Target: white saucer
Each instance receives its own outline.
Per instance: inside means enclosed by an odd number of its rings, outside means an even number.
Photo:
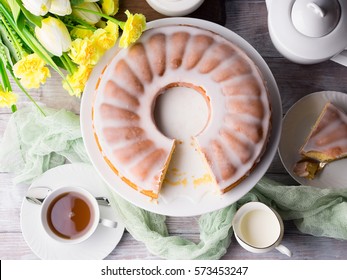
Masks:
[[[325,104],[330,101],[335,105],[347,112],[347,94],[339,92],[328,91],[319,92],[313,93],[304,97],[294,104],[288,111],[283,120],[281,140],[279,146],[279,155],[283,164],[290,175],[300,184],[323,188],[346,188],[347,176],[347,159],[343,159],[330,163],[312,180],[310,180],[296,176],[293,171],[293,166],[300,158],[299,151],[315,122],[319,116]]]
[[[92,236],[84,242],[77,244],[63,244],[56,241],[49,237],[44,230],[40,222],[40,206],[29,202],[25,198],[22,204],[20,222],[21,220],[21,227],[24,238],[31,250],[41,259],[76,259],[80,260],[85,259],[103,259],[111,253],[122,237],[124,230],[124,226],[117,217],[114,210],[108,206],[100,206],[101,217],[116,221],[118,224],[117,228],[110,228],[100,225]],[[109,193],[105,184],[95,171],[91,165],[80,163],[62,165],[46,172],[32,183],[30,188],[40,186],[49,186],[52,190],[62,186],[73,185],[80,186],[88,190],[95,196],[101,196],[108,197]]]
[[[239,199],[253,188],[266,172],[276,154],[280,137],[282,113],[282,106],[280,96],[276,82],[268,66],[260,55],[248,42],[232,31],[220,25],[207,21],[190,18],[167,18],[153,21],[147,24],[147,29],[170,25],[181,24],[195,26],[209,30],[218,34],[241,47],[257,65],[267,83],[272,107],[272,131],[266,151],[257,165],[248,176],[239,185],[223,195],[218,194],[211,180],[206,179],[208,171],[199,154],[189,142],[183,143],[175,152],[177,161],[173,158],[168,170],[167,178],[170,182],[165,182],[157,201],[153,202],[147,197],[129,186],[117,176],[104,159],[95,140],[93,128],[92,110],[95,87],[102,72],[118,51],[117,47],[113,48],[105,54],[95,67],[87,83],[81,102],[81,126],[84,143],[89,156],[95,168],[109,186],[125,199],[137,206],[152,212],[169,216],[195,216],[220,209],[230,205]]]

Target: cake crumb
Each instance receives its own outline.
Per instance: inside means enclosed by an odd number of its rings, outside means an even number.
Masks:
[[[157,198],[151,198],[150,197],[149,202],[154,204],[156,205],[160,204],[159,203]]]
[[[213,179],[211,175],[212,174],[206,173],[202,176],[204,177],[198,178],[193,180],[193,183],[195,188],[203,184],[213,183]]]
[[[187,186],[188,182],[187,178],[184,178],[176,181],[172,181],[167,178],[165,178],[164,182],[169,185],[172,186],[178,186],[183,185],[185,187]]]

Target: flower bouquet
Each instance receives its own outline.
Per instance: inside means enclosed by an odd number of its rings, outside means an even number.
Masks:
[[[0,107],[9,107],[16,112],[17,95],[12,92],[9,75],[19,87],[44,115],[42,110],[28,92],[29,89],[37,88],[44,84],[50,76],[50,69],[56,71],[62,78],[63,87],[72,95],[80,97],[83,92],[86,83],[93,68],[105,52],[119,42],[119,47],[126,48],[140,37],[146,26],[146,18],[141,14],[132,14],[126,10],[127,19],[125,22],[115,19],[119,6],[119,0],[0,0],[0,70],[1,74],[0,95]]]

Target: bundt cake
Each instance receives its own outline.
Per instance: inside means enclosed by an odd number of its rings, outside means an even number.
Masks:
[[[209,104],[210,112],[209,120],[204,130],[197,135],[192,136],[210,170],[212,176],[221,193],[228,191],[242,180],[258,162],[267,144],[271,127],[271,111],[268,94],[265,83],[254,62],[237,46],[215,33],[196,27],[184,25],[172,25],[146,30],[138,42],[126,49],[122,49],[116,54],[99,79],[93,104],[93,127],[96,140],[105,160],[116,174],[130,186],[155,199],[158,195],[175,146],[175,139],[169,139],[158,130],[153,115],[153,108],[157,97],[167,89],[173,87],[189,87],[195,89],[198,94],[202,94]]]
[[[313,179],[318,171],[324,168],[327,163],[347,157],[347,115],[342,110],[338,108],[329,101],[324,107],[318,118],[312,128],[309,134],[299,152],[302,158],[294,167],[294,173],[301,177],[305,177],[309,179]]]

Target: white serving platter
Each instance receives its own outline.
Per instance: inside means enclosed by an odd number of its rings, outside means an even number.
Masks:
[[[118,50],[116,47],[107,52],[94,69],[88,82],[82,98],[81,111],[81,127],[86,149],[93,164],[101,176],[111,188],[125,199],[137,206],[152,212],[170,216],[194,216],[220,209],[234,203],[253,188],[266,172],[277,150],[280,137],[282,114],[282,106],[279,91],[274,78],[267,64],[255,49],[246,41],[238,35],[230,30],[217,24],[202,20],[189,18],[169,18],[148,22],[147,29],[170,25],[175,25],[179,24],[196,26],[219,34],[243,49],[258,67],[267,83],[272,109],[272,129],[270,139],[266,150],[259,163],[253,170],[237,187],[222,195],[216,192],[215,186],[206,179],[206,171],[199,154],[193,151],[191,143],[186,142],[181,145],[170,165],[167,176],[168,180],[164,183],[158,200],[154,201],[133,189],[121,180],[110,168],[103,158],[98,148],[94,137],[92,125],[92,111],[93,97],[98,78],[103,70],[109,63]]]

